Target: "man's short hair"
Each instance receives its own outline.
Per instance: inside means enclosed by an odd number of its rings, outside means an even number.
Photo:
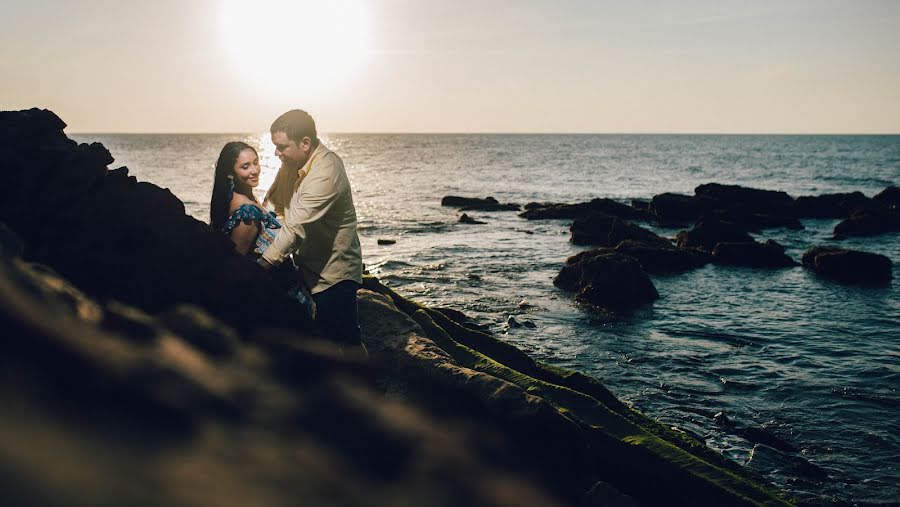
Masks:
[[[273,123],[270,129],[270,133],[284,132],[291,141],[298,142],[305,137],[309,137],[312,141],[312,145],[318,145],[317,131],[315,123],[313,119],[306,111],[295,109],[287,112],[278,117]]]

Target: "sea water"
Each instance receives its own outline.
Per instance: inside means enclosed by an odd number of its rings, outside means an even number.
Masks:
[[[900,136],[548,135],[443,135],[335,134],[322,137],[327,146],[342,156],[353,188],[365,263],[369,271],[399,292],[425,304],[460,309],[539,360],[597,376],[621,399],[666,425],[688,433],[786,489],[804,497],[883,503],[900,500],[900,234],[832,241],[831,232],[838,220],[803,220],[804,230],[770,229],[754,236],[779,241],[796,261],[811,245],[835,245],[885,254],[894,261],[894,283],[885,287],[847,286],[819,278],[805,268],[753,269],[710,265],[680,274],[651,277],[662,298],[626,316],[612,317],[581,306],[551,283],[567,257],[585,249],[569,243],[568,220],[526,221],[513,212],[470,213],[486,225],[458,224],[458,211],[439,205],[443,195],[486,197],[522,204],[533,201],[579,202],[602,196],[627,202],[665,192],[691,193],[698,184],[714,182],[785,191],[794,196],[860,191],[869,196],[900,182]],[[207,222],[213,169],[220,148],[229,140],[244,140],[259,148],[264,169],[258,191],[261,198],[279,166],[267,134],[201,135],[130,135],[88,134],[71,136],[81,142],[102,142],[134,177],[171,189],[194,217]],[[395,245],[377,245],[381,238],[397,240]],[[652,229],[672,237],[678,229]],[[510,317],[529,326],[508,325]]]

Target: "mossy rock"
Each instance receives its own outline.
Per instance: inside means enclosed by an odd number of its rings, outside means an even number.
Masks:
[[[537,362],[515,347],[488,334],[465,328],[439,312],[409,300],[381,284],[374,277],[364,279],[365,288],[389,297],[398,309],[410,316],[433,342],[453,358],[459,365],[489,374],[516,385],[549,403],[560,413],[580,426],[587,441],[594,476],[647,505],[685,502],[692,505],[792,505],[795,500],[693,438],[665,427],[622,403],[598,381],[583,374]]]

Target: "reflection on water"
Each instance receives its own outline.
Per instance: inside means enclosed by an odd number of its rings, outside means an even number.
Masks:
[[[561,221],[528,222],[512,212],[471,213],[487,225],[459,225],[455,210],[439,206],[442,195],[493,196],[502,202],[581,201],[596,197],[645,198],[666,191],[691,193],[696,185],[713,181],[784,190],[795,196],[860,190],[869,196],[900,180],[900,136],[609,136],[331,135],[324,142],[344,158],[354,190],[365,261],[373,274],[422,303],[458,307],[492,327],[502,337],[542,360],[583,371],[601,378],[617,395],[664,423],[690,433],[794,492],[862,501],[891,501],[900,498],[900,341],[900,281],[882,289],[845,286],[818,278],[802,268],[763,270],[709,266],[691,272],[652,278],[662,297],[654,304],[618,318],[592,313],[552,286],[552,280],[567,257],[581,250],[568,242],[568,223]],[[259,135],[72,136],[81,141],[102,141],[121,164],[130,166],[134,176],[169,188],[186,203],[188,212],[203,221],[207,216],[213,164],[224,142],[238,138],[258,147],[264,169],[257,192],[260,198],[271,183],[279,164],[267,133]],[[780,241],[795,260],[812,244],[828,243],[834,220],[807,220],[803,231],[770,230],[759,236]],[[895,280],[900,280],[900,234],[845,240],[841,245],[883,253],[895,261]],[[506,328],[511,313],[535,323],[537,328]],[[377,245],[378,237],[398,240],[395,245]],[[671,236],[674,229],[656,229]]]

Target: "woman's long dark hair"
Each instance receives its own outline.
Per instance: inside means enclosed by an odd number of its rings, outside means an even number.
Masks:
[[[234,167],[240,153],[248,148],[257,154],[255,148],[241,141],[233,141],[226,144],[221,151],[215,166],[213,187],[210,205],[210,224],[213,229],[220,230],[229,216],[230,199],[229,191],[232,180],[229,180],[229,176],[234,176]]]

